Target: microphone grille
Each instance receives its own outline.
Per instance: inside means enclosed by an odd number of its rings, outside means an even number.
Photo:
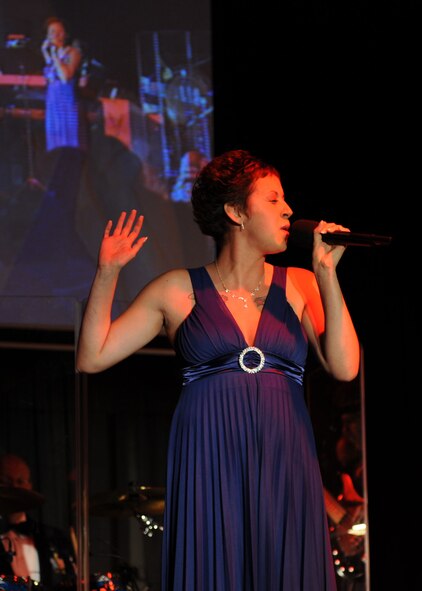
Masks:
[[[318,222],[313,220],[300,219],[293,223],[290,229],[290,233],[289,240],[295,245],[300,247],[307,248],[312,247],[313,241],[313,233],[315,228],[318,224]]]

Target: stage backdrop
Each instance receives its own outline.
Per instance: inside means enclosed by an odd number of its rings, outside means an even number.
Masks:
[[[143,231],[150,238],[139,256],[123,270],[116,298],[124,305],[154,276],[171,268],[200,265],[213,257],[212,241],[203,236],[192,219],[190,193],[193,180],[199,169],[211,158],[213,150],[213,103],[210,20],[207,0],[185,3],[176,10],[166,0],[162,3],[127,3],[118,9],[111,3],[37,3],[36,8],[30,2],[0,3],[0,145],[0,325],[74,329],[75,305],[87,297],[95,269],[99,244],[108,219],[117,220],[121,211],[134,209],[146,216]],[[81,48],[83,59],[78,94],[88,134],[88,148],[83,150],[69,146],[47,150],[45,123],[46,111],[46,82],[40,48],[45,35],[42,23],[53,13],[65,19],[71,42]],[[98,26],[100,12],[102,25]]]

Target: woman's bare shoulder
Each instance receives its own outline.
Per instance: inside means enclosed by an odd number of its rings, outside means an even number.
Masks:
[[[64,53],[65,57],[65,58],[70,64],[74,65],[78,65],[82,60],[82,54],[79,48],[75,47],[71,45],[66,46]]]
[[[188,270],[184,268],[178,268],[169,270],[157,276],[148,282],[139,292],[135,302],[144,303],[154,301],[157,306],[162,309],[168,309],[175,302],[180,301],[180,297],[184,295],[188,295],[192,293],[192,285]]]
[[[152,306],[160,310],[164,319],[164,326],[171,343],[173,342],[174,336],[179,326],[191,311],[195,304],[192,284],[188,270],[180,268],[170,270],[158,276],[147,285],[141,293],[139,297],[139,303],[146,301],[148,305]]]
[[[287,276],[292,279],[310,279],[314,276],[313,272],[308,269],[300,267],[291,266],[287,267]]]
[[[316,286],[316,281],[314,273],[308,269],[305,269],[301,267],[287,267],[287,287],[290,283],[290,286],[297,290],[301,292],[305,292],[310,289],[314,290]]]
[[[191,286],[190,276],[188,270],[185,268],[175,268],[167,271],[159,275],[149,283],[149,285],[156,286],[160,288],[176,288],[183,289]]]

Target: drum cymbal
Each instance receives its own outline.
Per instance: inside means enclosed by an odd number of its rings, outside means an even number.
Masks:
[[[90,513],[95,516],[110,517],[131,517],[138,513],[152,517],[164,514],[164,495],[165,489],[161,487],[152,487],[139,485],[131,488],[131,492],[120,492],[103,493],[95,495],[90,499]]]
[[[5,515],[17,512],[25,511],[33,509],[41,505],[45,499],[41,494],[34,491],[22,488],[0,486],[0,513]]]

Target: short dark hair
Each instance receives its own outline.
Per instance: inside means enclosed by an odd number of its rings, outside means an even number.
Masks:
[[[193,209],[194,220],[199,226],[203,234],[213,236],[218,248],[222,245],[232,222],[223,208],[226,203],[237,207],[242,212],[246,211],[248,197],[253,190],[256,180],[271,174],[280,178],[278,170],[273,166],[254,156],[247,150],[238,149],[229,151],[215,157],[203,167],[193,185],[191,201]]]
[[[67,25],[64,19],[60,17],[56,16],[49,16],[44,22],[44,28],[46,32],[47,32],[50,25],[54,23],[59,23],[62,25],[66,32],[67,32]]]

